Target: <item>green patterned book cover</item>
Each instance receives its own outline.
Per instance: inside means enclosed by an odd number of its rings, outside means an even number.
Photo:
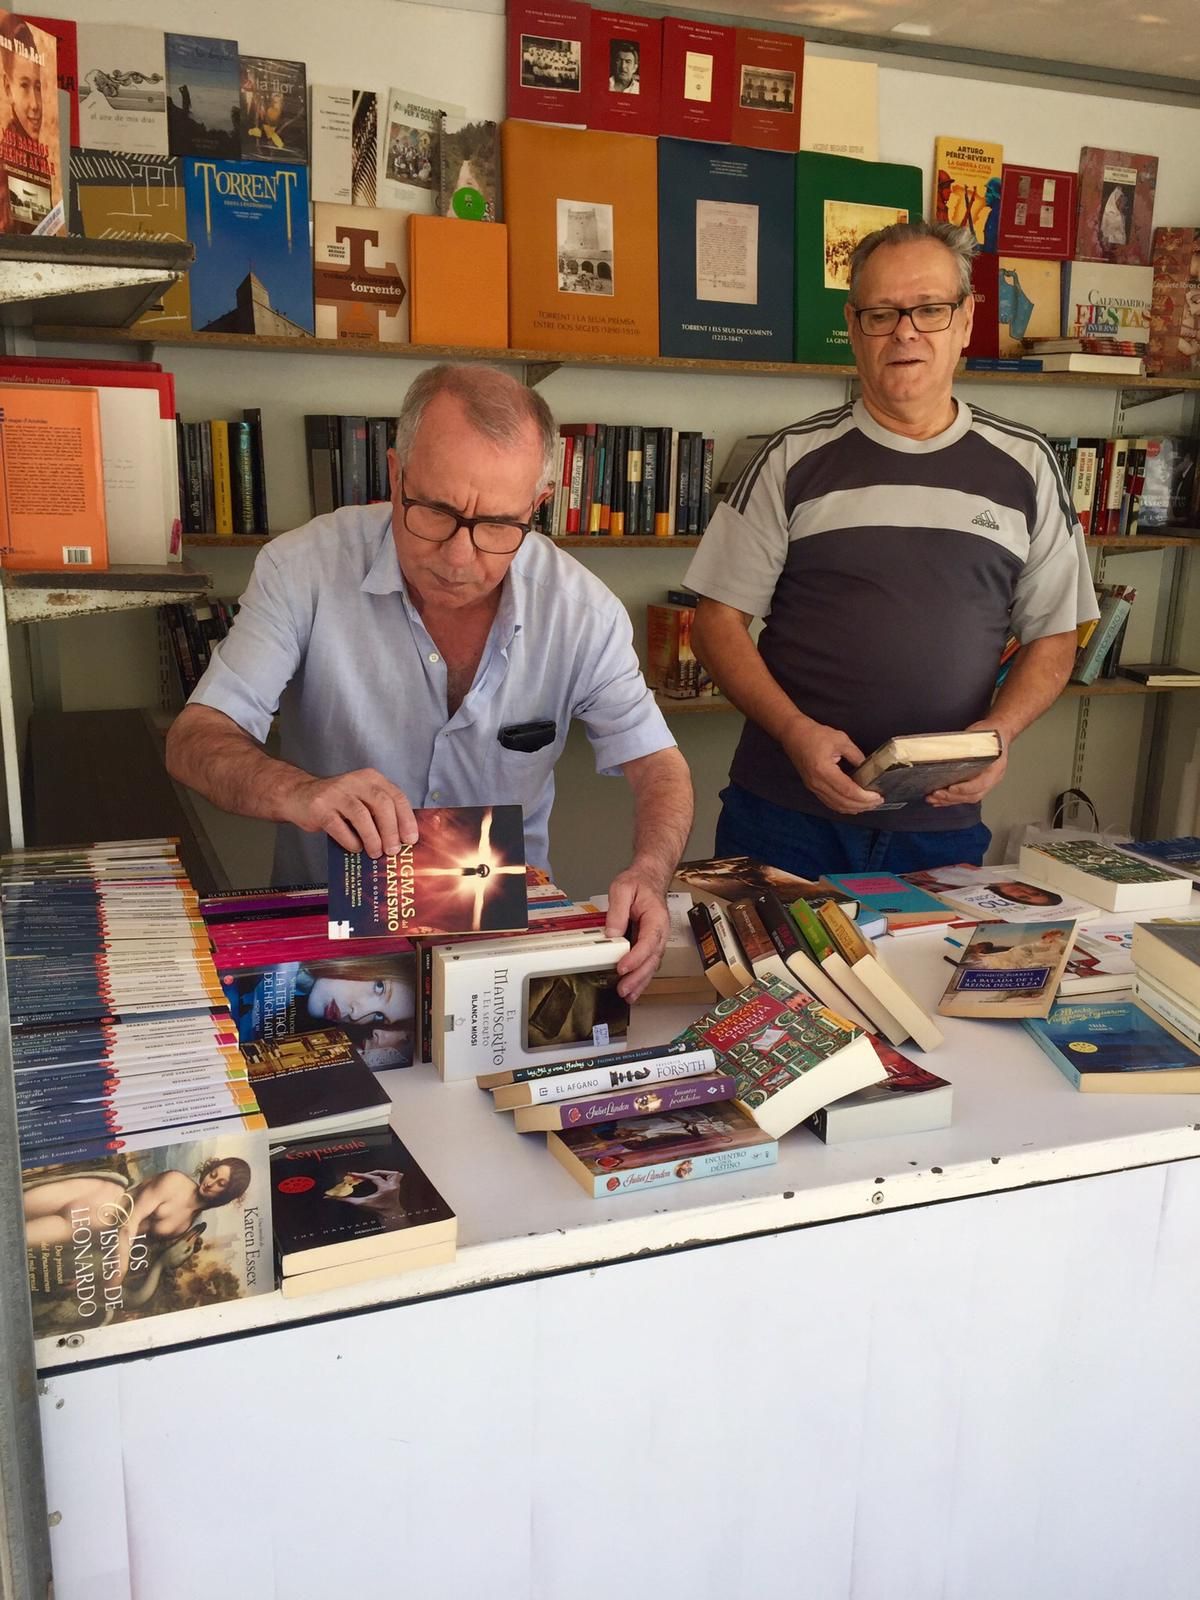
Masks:
[[[1177,875],[1094,840],[1072,840],[1056,843],[1043,843],[1032,847],[1049,858],[1112,883],[1121,884],[1136,884],[1179,881]]]

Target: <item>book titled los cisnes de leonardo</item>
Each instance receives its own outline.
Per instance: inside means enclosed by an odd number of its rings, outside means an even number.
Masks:
[[[1095,840],[1078,839],[1021,846],[1020,865],[1023,874],[1075,895],[1110,912],[1188,905],[1192,897],[1192,879],[1157,866]]]
[[[1045,1017],[1051,1008],[1075,941],[1076,925],[1072,920],[1058,922],[983,924],[974,929],[937,1008],[941,1015],[972,1018]]]
[[[363,852],[349,852],[330,838],[328,845],[330,939],[524,929],[528,924],[523,816],[519,805],[485,807],[441,807],[416,810],[418,841],[393,855],[372,858]]]
[[[896,810],[921,801],[935,790],[962,782],[980,772],[999,758],[1002,749],[999,735],[993,729],[980,731],[897,736],[878,748],[852,775],[853,781],[884,796],[883,810]]]

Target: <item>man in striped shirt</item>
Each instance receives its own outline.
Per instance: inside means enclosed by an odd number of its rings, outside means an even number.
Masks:
[[[805,876],[839,870],[905,870],[981,860],[991,836],[980,820],[980,801],[1003,777],[1009,745],[1057,698],[1072,668],[1077,623],[1096,614],[1083,539],[1050,448],[1036,430],[972,409],[952,395],[953,373],[972,329],[971,236],[964,230],[918,220],[881,229],[861,242],[852,259],[846,315],[862,398],[783,429],[766,443],[713,517],[686,578],[700,599],[693,634],[695,652],[747,721],[733,761],[715,842],[718,855],[746,853]],[[980,775],[897,810],[877,811],[881,797],[856,785],[849,774],[872,750],[894,735],[984,728],[998,730],[1005,754]],[[1023,646],[992,701],[1002,647],[1011,629]],[[755,616],[767,619],[756,648],[748,631]]]

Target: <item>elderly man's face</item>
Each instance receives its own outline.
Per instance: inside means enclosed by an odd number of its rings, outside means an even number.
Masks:
[[[848,303],[846,311],[849,333],[865,398],[884,413],[949,403],[954,370],[971,334],[974,301],[969,297],[955,312],[948,328],[937,333],[919,333],[905,316],[891,334],[877,338],[863,334]],[[868,259],[854,297],[857,307],[889,306],[906,307],[959,300],[958,265],[951,251],[936,240],[927,239],[878,248]]]
[[[388,456],[393,509],[393,531],[401,569],[419,604],[431,604],[439,609],[467,607],[484,599],[500,586],[516,552],[498,555],[477,551],[466,528],[460,528],[447,542],[431,543],[407,530],[400,494],[469,515],[528,523],[545,492],[537,491],[542,459],[535,428],[530,423],[521,444],[504,446],[494,444],[471,428],[458,400],[442,393],[429,404],[402,473],[392,451]]]

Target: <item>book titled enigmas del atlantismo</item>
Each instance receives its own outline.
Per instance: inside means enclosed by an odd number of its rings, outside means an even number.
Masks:
[[[525,929],[528,925],[523,817],[519,805],[448,807],[416,810],[418,841],[395,854],[374,859],[362,852],[349,852],[331,839],[328,846],[330,939]]]

